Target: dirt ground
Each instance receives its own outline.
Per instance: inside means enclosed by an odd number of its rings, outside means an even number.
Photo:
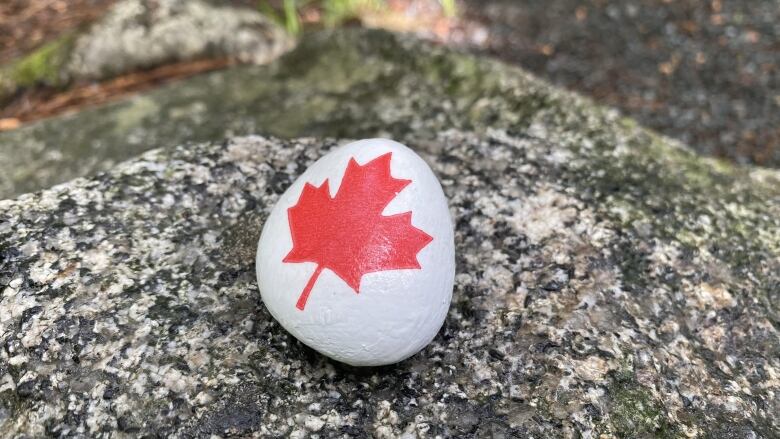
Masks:
[[[506,61],[518,64],[557,84],[593,97],[598,102],[619,108],[645,125],[693,146],[698,151],[746,163],[780,166],[780,25],[780,8],[776,1],[712,0],[523,0],[466,0],[465,20],[483,24],[488,34],[481,49]]]
[[[0,64],[24,54],[45,42],[67,31],[86,25],[102,15],[105,11],[116,0],[1,0],[0,5]]]

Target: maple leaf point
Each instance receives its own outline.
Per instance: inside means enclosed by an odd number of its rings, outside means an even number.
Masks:
[[[391,153],[386,153],[361,166],[351,157],[336,195],[331,198],[328,179],[318,187],[306,183],[296,204],[288,209],[288,219],[294,248],[282,260],[286,263],[314,262],[318,266],[307,283],[296,304],[298,310],[303,310],[316,280],[323,270],[327,268],[333,272],[358,294],[362,276],[367,273],[388,270],[421,268],[416,254],[434,239],[423,231],[411,224],[412,211],[388,216],[381,215],[384,209],[411,180],[393,178],[390,171]]]

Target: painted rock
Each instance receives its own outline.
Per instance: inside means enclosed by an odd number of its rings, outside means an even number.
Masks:
[[[258,245],[256,266],[259,286],[265,306],[283,327],[306,345],[336,360],[356,366],[370,366],[396,363],[418,352],[432,340],[442,325],[450,304],[455,273],[453,228],[445,196],[437,179],[425,162],[409,148],[390,140],[368,139],[341,146],[324,156],[303,173],[281,197],[265,223]]]

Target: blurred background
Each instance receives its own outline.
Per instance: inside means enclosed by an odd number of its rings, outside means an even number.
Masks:
[[[773,166],[780,165],[780,9],[776,0],[584,0],[224,0],[207,2],[217,8],[235,8],[237,14],[260,13],[294,39],[318,29],[345,26],[366,26],[411,33],[443,44],[490,55],[520,66],[553,83],[591,97],[597,102],[618,108],[645,125],[684,142],[701,152],[737,162]],[[150,16],[146,29],[152,29],[155,10],[164,8],[170,16],[187,13],[187,1],[163,0],[1,0],[0,5],[0,130],[13,130],[34,121],[91,106],[196,74],[258,59],[230,49],[236,45],[215,32],[211,41],[184,56],[163,54],[145,62],[104,70],[97,74],[75,74],[73,68],[63,69],[62,54],[74,44],[75,37],[99,23],[111,11],[121,6],[135,17]]]

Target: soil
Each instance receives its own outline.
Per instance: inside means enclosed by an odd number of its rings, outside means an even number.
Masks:
[[[117,0],[1,0],[0,5],[0,65],[22,55],[59,35],[86,25],[100,17]]]
[[[466,0],[464,20],[479,23],[486,29],[487,36],[479,48],[506,61],[518,64],[555,83],[591,96],[598,102],[619,108],[645,125],[685,142],[701,152],[747,163],[780,166],[780,25],[780,9],[775,1],[713,0],[631,0],[617,1],[595,0],[526,0]]]

